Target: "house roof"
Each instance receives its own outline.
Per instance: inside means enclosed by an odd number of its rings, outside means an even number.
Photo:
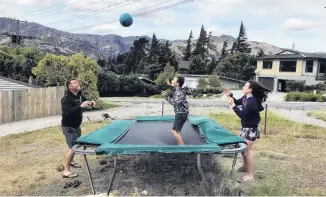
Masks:
[[[190,63],[190,61],[184,60],[180,60],[178,66],[180,69],[189,69]]]
[[[320,53],[312,53],[302,52],[290,49],[283,49],[281,52],[274,55],[259,57],[255,58],[258,60],[269,59],[326,59],[326,54]]]
[[[247,81],[232,78],[221,76],[216,76],[219,78],[227,80],[234,81],[242,83],[244,83]],[[213,75],[201,75],[187,74],[180,74],[184,77],[208,77]]]

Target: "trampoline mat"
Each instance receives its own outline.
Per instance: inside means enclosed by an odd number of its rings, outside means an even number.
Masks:
[[[114,144],[122,144],[145,145],[178,145],[176,140],[174,136],[171,131],[174,122],[168,121],[136,121],[131,127],[125,135],[117,142]],[[185,145],[197,145],[206,144],[201,138],[198,128],[194,126],[187,120],[184,125],[180,134],[182,137]]]

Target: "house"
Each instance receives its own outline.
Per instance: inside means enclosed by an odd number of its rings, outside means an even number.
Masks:
[[[4,91],[17,90],[21,90],[33,88],[37,88],[39,87],[30,84],[19,81],[4,77],[0,76],[0,91]]]
[[[219,80],[221,84],[222,88],[235,89],[241,89],[245,83],[245,81],[234,79],[226,77],[218,76]],[[211,75],[195,75],[187,74],[183,74],[181,75],[185,77],[185,86],[190,87],[188,88],[196,89],[197,87],[199,78],[204,77],[208,77]]]
[[[178,65],[180,74],[185,77],[185,85],[189,87],[194,89],[197,88],[198,83],[198,79],[201,77],[208,77],[211,75],[201,75],[185,74],[189,72],[190,61],[184,60],[180,60]],[[229,77],[218,76],[221,84],[223,88],[233,89],[237,89],[242,88],[242,87],[245,82],[246,81],[236,79],[228,78]]]
[[[284,92],[286,87],[286,81],[292,80],[296,80],[305,81],[307,85],[313,85],[317,84],[326,80],[326,54],[316,53],[309,53],[297,51],[289,49],[283,49],[281,52],[274,55],[260,57],[256,58],[257,60],[256,80],[260,82],[266,86],[266,87],[275,92]]]

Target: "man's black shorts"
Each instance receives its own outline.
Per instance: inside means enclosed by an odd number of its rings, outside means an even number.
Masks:
[[[175,119],[173,125],[172,130],[175,130],[177,132],[181,132],[183,126],[186,121],[187,121],[188,117],[188,113],[183,113],[185,114],[177,114],[175,115]]]
[[[63,133],[65,136],[68,147],[71,149],[75,143],[75,142],[81,135],[81,128],[76,129],[76,128],[62,126],[62,129]]]

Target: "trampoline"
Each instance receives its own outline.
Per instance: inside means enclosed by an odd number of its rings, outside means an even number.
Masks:
[[[212,119],[206,117],[194,116],[189,116],[180,134],[183,138],[185,145],[178,145],[175,138],[171,132],[174,116],[141,116],[131,120],[115,120],[99,129],[78,138],[72,149],[75,154],[82,154],[84,159],[92,192],[94,194],[96,193],[86,155],[90,154],[97,155],[102,155],[106,154],[114,156],[114,168],[108,186],[108,195],[110,192],[117,165],[117,155],[147,154],[164,153],[182,153],[197,154],[197,167],[203,181],[208,188],[208,184],[201,166],[201,154],[209,153],[218,154],[234,154],[234,156],[231,172],[232,177],[236,162],[237,154],[245,151],[246,147],[245,141],[240,137],[228,131]]]

